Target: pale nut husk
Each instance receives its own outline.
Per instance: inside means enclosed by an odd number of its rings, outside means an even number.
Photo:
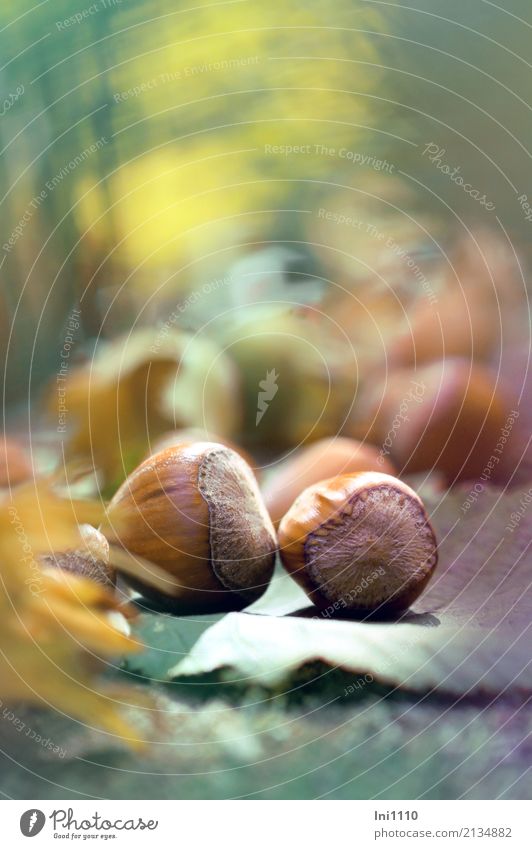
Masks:
[[[322,439],[299,449],[270,471],[268,478],[262,487],[262,491],[266,506],[276,527],[299,494],[309,486],[334,476],[362,471],[378,471],[394,475],[396,470],[383,451],[371,444],[344,437],[337,436]]]

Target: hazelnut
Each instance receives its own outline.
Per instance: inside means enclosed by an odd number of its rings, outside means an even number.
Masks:
[[[488,292],[453,288],[441,295],[436,306],[425,299],[415,306],[410,313],[407,329],[393,340],[388,350],[388,358],[393,367],[409,367],[445,357],[461,357],[477,361],[487,361],[495,346],[496,336],[494,329],[498,324],[497,303],[488,297]]]
[[[224,445],[208,442],[183,443],[166,449],[145,460],[121,486],[109,505],[110,541],[118,543],[131,554],[140,557],[138,578],[129,581],[146,596],[157,601],[174,602],[180,609],[202,611],[240,609],[258,598],[265,590],[272,575],[277,547],[275,533],[251,469],[239,454]],[[150,576],[149,563],[158,567],[155,574],[168,576],[166,586]]]
[[[230,448],[240,454],[257,475],[253,459],[249,453],[231,440],[216,434],[211,434],[207,431],[199,427],[189,427],[165,432],[152,443],[149,453],[146,455],[146,459],[164,449],[181,444],[185,442],[215,442]]]
[[[69,549],[64,551],[41,555],[40,559],[44,567],[55,567],[92,580],[105,585],[112,586],[116,585],[116,573],[114,569],[109,563],[109,545],[106,538],[100,531],[88,524],[84,524],[79,527],[82,540],[76,549]]]
[[[31,479],[33,475],[32,467],[29,459],[22,445],[16,440],[10,437],[5,437],[0,440],[0,488],[7,488],[24,482]]]
[[[476,479],[482,473],[498,441],[507,416],[506,399],[493,374],[488,369],[459,358],[432,363],[416,370],[399,370],[392,372],[384,385],[374,387],[360,403],[359,409],[363,422],[354,432],[376,444],[385,447],[401,474],[411,474],[435,469],[442,473],[448,485],[464,480]]]
[[[392,463],[373,445],[344,437],[333,437],[322,439],[300,449],[274,469],[262,489],[265,504],[276,527],[297,496],[309,486],[322,480],[342,474],[364,471],[380,471],[387,474],[395,474],[395,469]]]
[[[264,315],[260,306],[242,323],[229,327],[223,338],[224,346],[239,368],[243,390],[243,419],[238,441],[248,449],[268,456],[288,450],[299,444],[336,433],[348,415],[357,386],[357,367],[353,347],[344,334],[339,333],[335,325],[320,313],[312,314],[312,318],[298,315],[294,312],[272,316]]]
[[[392,476],[374,472],[362,472],[332,478],[309,487],[299,496],[280,523],[279,540],[281,559],[286,569],[304,590],[318,608],[366,615],[375,611],[393,613],[406,609],[421,593],[434,571],[437,561],[437,546],[434,533],[421,500],[411,488]]]

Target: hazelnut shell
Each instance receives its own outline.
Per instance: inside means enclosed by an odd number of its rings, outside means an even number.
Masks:
[[[111,587],[116,586],[116,572],[109,562],[109,545],[104,535],[99,530],[87,524],[79,526],[82,539],[79,546],[75,549],[41,555],[40,559],[44,566],[58,568],[63,570]]]
[[[120,543],[128,552],[154,564],[168,576],[167,594],[151,586],[147,570],[141,582],[132,582],[144,595],[157,601],[174,602],[178,607],[204,611],[239,609],[252,602],[264,592],[272,575],[277,545],[274,529],[263,503],[252,471],[240,455],[224,445],[207,442],[183,443],[166,449],[145,460],[121,486],[109,505],[108,519],[112,526],[111,541]]]
[[[299,496],[280,523],[279,532],[280,553],[283,565],[319,609],[358,614],[399,612],[409,607],[426,586],[437,564],[437,547],[435,537],[420,497],[403,482],[389,475],[372,472],[363,472],[329,479],[308,488]]]

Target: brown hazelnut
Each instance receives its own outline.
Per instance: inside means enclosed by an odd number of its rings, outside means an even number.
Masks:
[[[125,481],[109,504],[110,541],[118,543],[131,554],[139,556],[141,565],[137,578],[131,581],[144,595],[157,601],[173,602],[181,610],[211,611],[243,608],[261,595],[269,583],[273,570],[277,546],[275,533],[251,469],[239,454],[223,445],[209,442],[196,442],[170,447],[147,459]],[[167,575],[167,586],[151,578],[149,563],[158,567],[157,575]]]
[[[68,572],[90,579],[105,585],[112,586],[116,585],[116,573],[114,569],[109,563],[109,545],[105,537],[100,531],[88,524],[84,524],[79,528],[82,539],[78,548],[41,555],[40,559],[44,567],[56,567]]]
[[[299,496],[280,523],[279,540],[281,559],[286,569],[319,609],[360,614],[398,612],[407,608],[421,593],[434,571],[437,561],[437,546],[434,533],[420,498],[410,487],[392,476],[374,472],[362,472],[329,479],[308,488]]]
[[[321,480],[343,474],[365,471],[380,471],[387,474],[395,474],[395,469],[391,461],[373,445],[344,437],[332,437],[322,439],[298,450],[276,468],[272,469],[269,477],[262,489],[265,504],[276,527],[295,499],[304,489]]]
[[[409,314],[408,327],[393,342],[388,350],[388,360],[395,367],[410,367],[445,357],[461,357],[478,362],[488,362],[500,347],[503,340],[513,339],[517,332],[526,337],[526,302],[523,296],[522,278],[518,259],[512,247],[500,233],[490,228],[479,228],[460,237],[451,248],[447,266],[442,266],[442,276],[433,298],[422,298]]]

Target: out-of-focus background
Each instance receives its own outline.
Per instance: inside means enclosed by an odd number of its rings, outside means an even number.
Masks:
[[[501,7],[485,1],[405,4],[351,1],[266,4],[253,0],[199,4],[100,0],[85,4],[59,0],[41,3],[4,3],[0,12],[2,116],[0,121],[2,222],[0,342],[7,407],[32,404],[59,372],[72,309],[77,310],[67,370],[91,358],[95,345],[141,328],[184,329],[232,354],[245,335],[274,331],[301,342],[293,355],[305,359],[317,337],[333,345],[333,371],[346,365],[360,387],[370,365],[384,369],[393,337],[408,328],[412,309],[424,304],[438,316],[451,286],[467,290],[475,273],[483,293],[471,295],[473,314],[486,305],[494,351],[508,328],[506,311],[518,304],[526,341],[526,285],[531,215],[527,206],[531,171],[528,143],[531,129],[528,3],[516,0]],[[276,345],[265,337],[255,381],[282,365],[269,351]],[[331,428],[311,411],[296,439]],[[334,432],[349,412],[342,399],[340,420],[334,412]],[[452,313],[467,311],[469,292]],[[71,411],[60,426],[75,427]]]

